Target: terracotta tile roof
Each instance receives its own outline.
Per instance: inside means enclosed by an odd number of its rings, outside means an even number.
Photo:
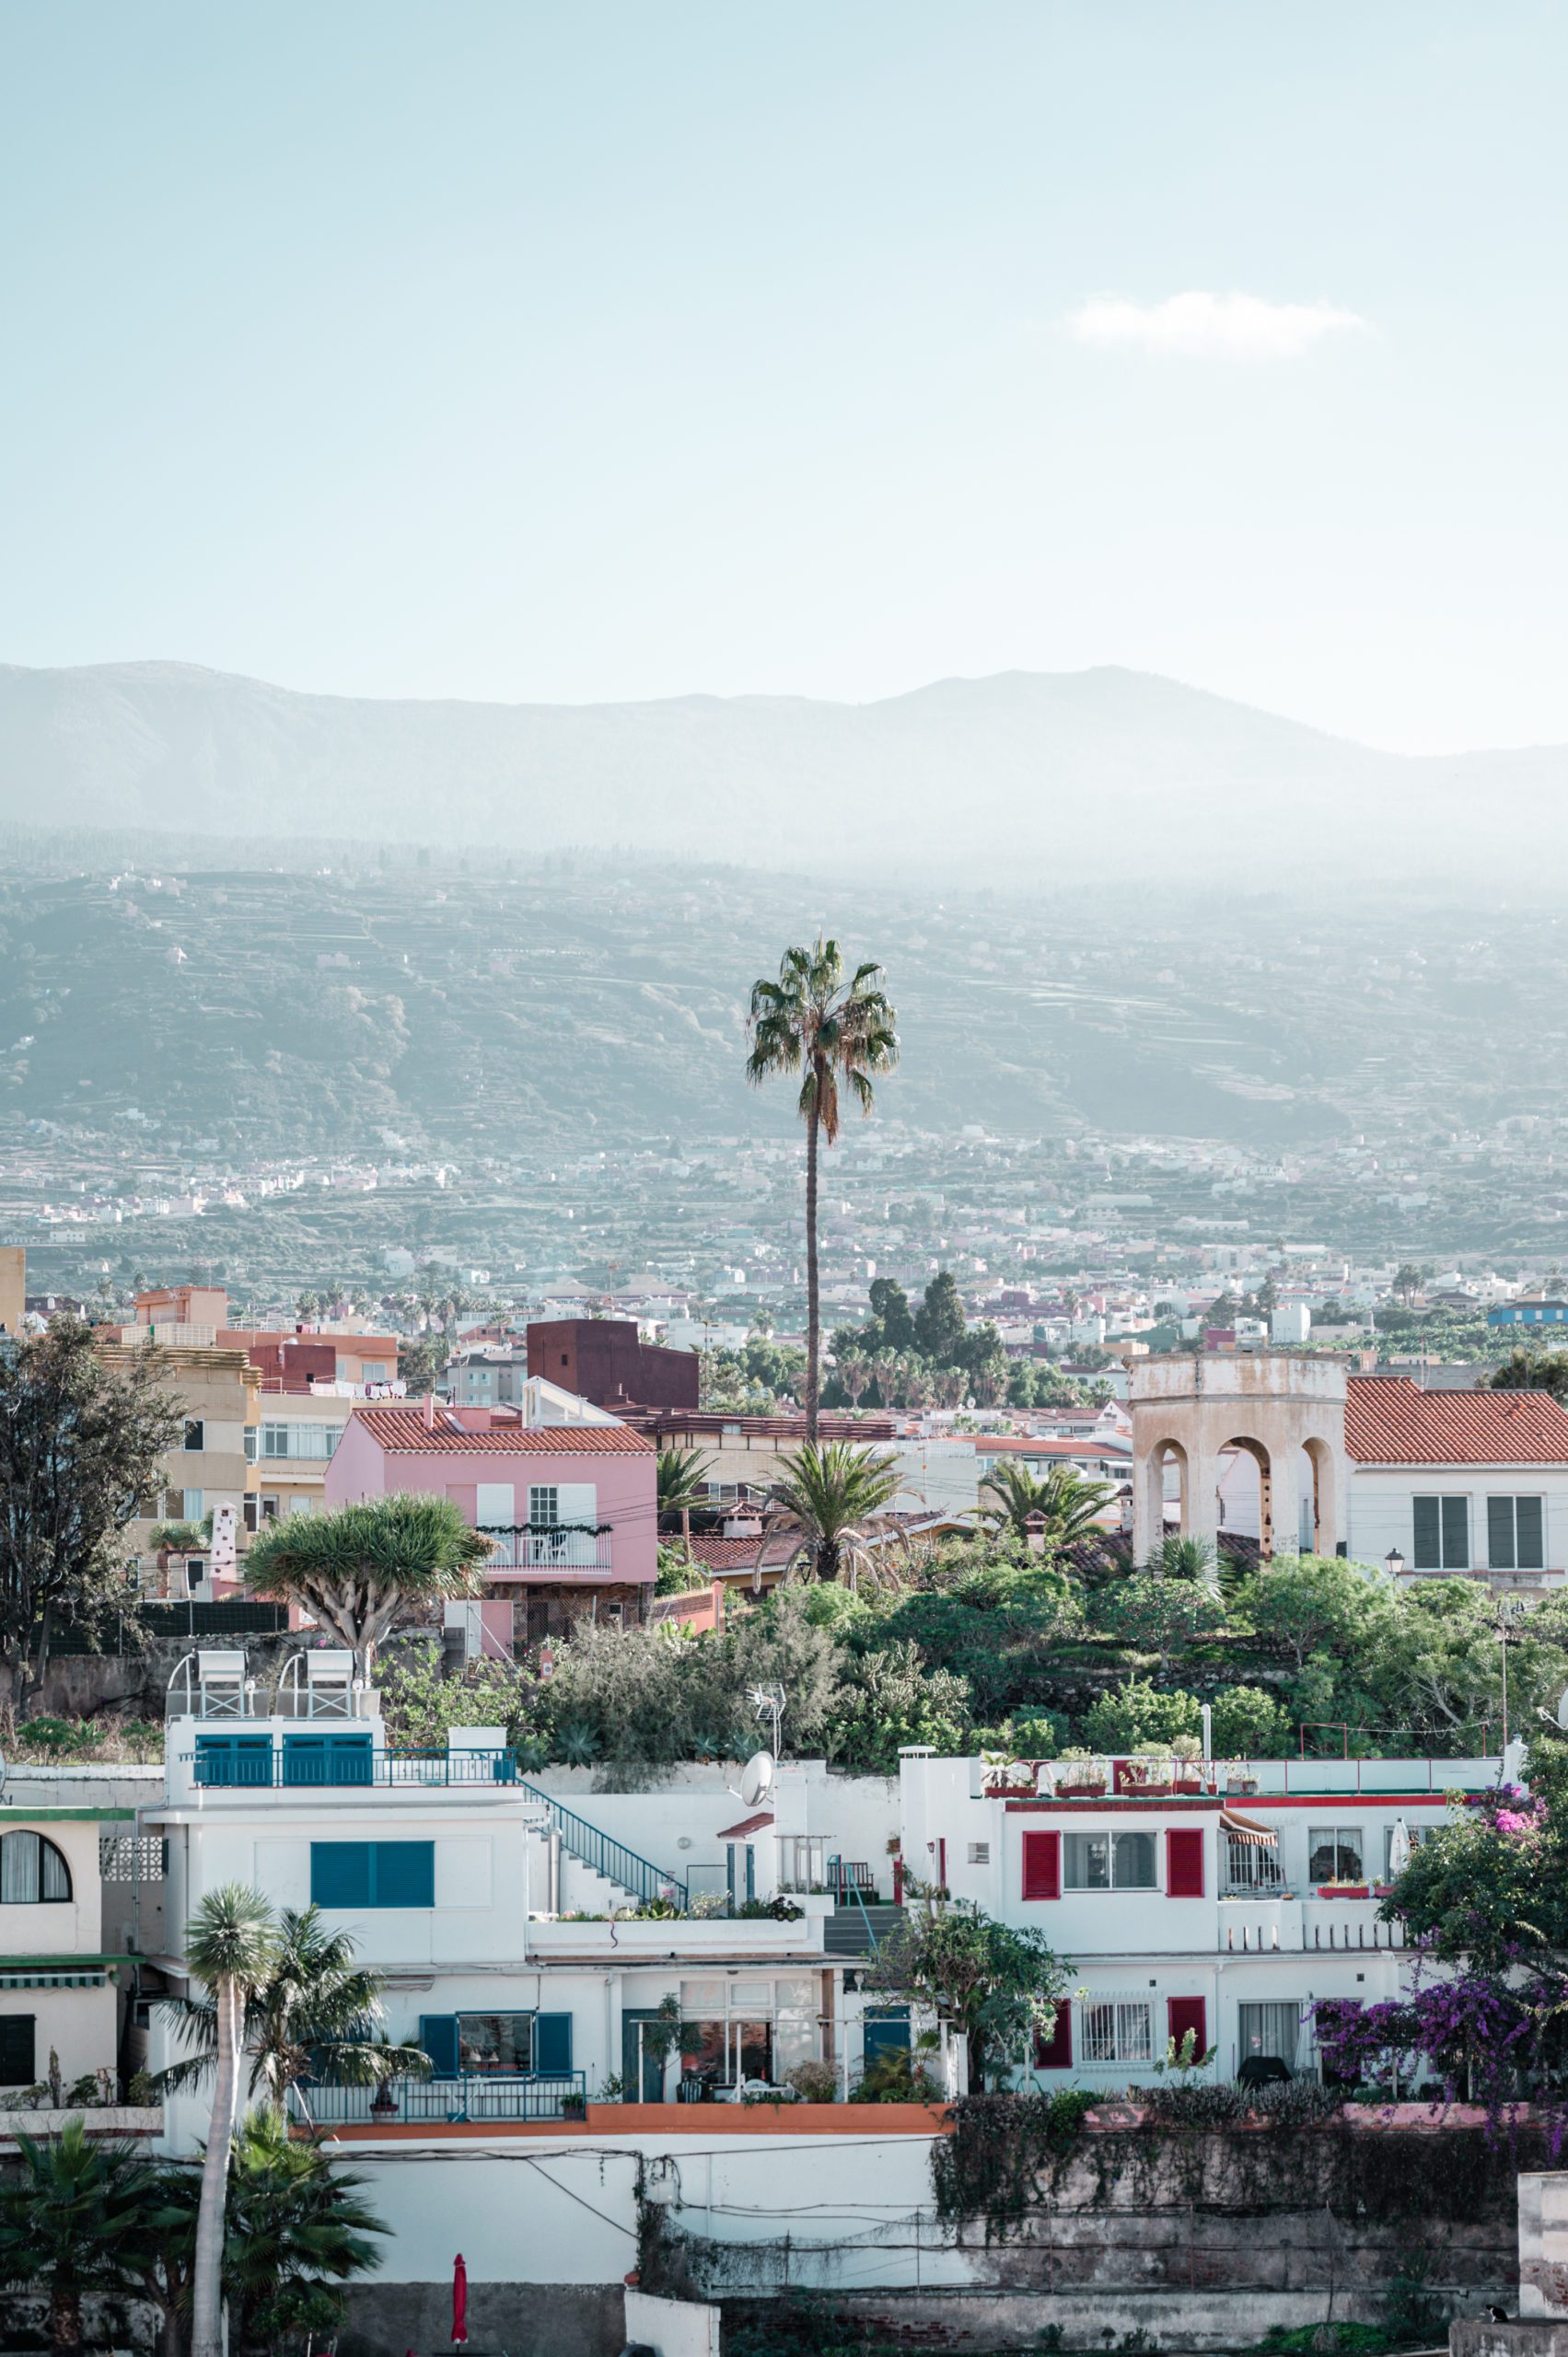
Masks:
[[[727,1841],[745,1838],[774,1824],[774,1814],[765,1810],[744,1818],[729,1828],[722,1829],[714,1838]]]
[[[693,1534],[691,1541],[692,1553],[698,1564],[713,1572],[751,1569],[756,1563],[760,1542],[756,1538],[727,1538],[713,1534]],[[762,1559],[764,1567],[778,1566],[786,1562],[798,1541],[793,1532],[772,1536],[766,1542]]]
[[[1346,1445],[1349,1457],[1364,1464],[1568,1464],[1568,1413],[1549,1393],[1534,1391],[1424,1391],[1405,1377],[1352,1376],[1347,1385]]]
[[[622,1424],[526,1426],[509,1423],[487,1429],[466,1429],[438,1408],[434,1430],[426,1427],[422,1407],[374,1406],[355,1408],[354,1420],[364,1426],[385,1452],[395,1454],[463,1454],[587,1456],[605,1454],[655,1455],[654,1443]]]

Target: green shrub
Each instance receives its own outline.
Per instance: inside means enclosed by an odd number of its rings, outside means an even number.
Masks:
[[[1167,1746],[1179,1737],[1198,1735],[1202,1727],[1202,1707],[1197,1697],[1179,1689],[1158,1688],[1149,1680],[1130,1676],[1121,1686],[1098,1698],[1083,1715],[1081,1729],[1085,1742],[1098,1751],[1125,1756],[1145,1741]]]
[[[1216,1758],[1236,1759],[1281,1758],[1290,1755],[1296,1746],[1291,1714],[1278,1698],[1255,1686],[1243,1685],[1222,1689],[1214,1695],[1212,1707],[1213,1749]]]

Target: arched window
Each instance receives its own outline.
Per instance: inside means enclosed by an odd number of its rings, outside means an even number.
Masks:
[[[72,1898],[71,1878],[65,1858],[53,1843],[34,1831],[17,1829],[0,1837],[0,1905],[68,1901]]]

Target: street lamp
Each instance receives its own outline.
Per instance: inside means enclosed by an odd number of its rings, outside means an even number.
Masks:
[[[1406,1560],[1397,1546],[1391,1547],[1384,1560],[1385,1567],[1392,1579],[1397,1580],[1402,1575],[1406,1567]]]
[[[1491,1620],[1491,1630],[1500,1643],[1502,1669],[1503,1754],[1506,1755],[1509,1739],[1508,1713],[1507,1662],[1508,1644],[1518,1632],[1519,1618],[1517,1607],[1511,1608],[1504,1603]]]

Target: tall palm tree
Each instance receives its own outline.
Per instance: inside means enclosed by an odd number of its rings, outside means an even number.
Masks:
[[[838,943],[819,936],[815,948],[791,947],[784,954],[777,981],[759,980],[751,991],[749,1015],[751,1047],[745,1072],[753,1086],[777,1074],[802,1074],[798,1109],[807,1125],[807,1326],[806,1384],[807,1440],[813,1446],[818,1440],[820,1378],[820,1333],[817,1206],[819,1139],[832,1145],[840,1129],[840,1080],[844,1080],[866,1115],[874,1104],[873,1076],[892,1071],[899,1056],[895,1011],[874,979],[884,971],[876,961],[862,963],[848,979]]]
[[[89,2292],[122,2292],[140,2287],[141,2251],[159,2171],[126,2142],[87,2136],[82,2117],[68,2119],[59,2135],[40,2142],[19,2134],[20,2174],[0,2190],[0,2283],[39,2283],[48,2290],[52,2344],[58,2357],[77,2357],[83,2340],[82,2299]]]
[[[317,1515],[293,1515],[275,1521],[257,1535],[246,1558],[247,1584],[254,1595],[299,1601],[354,1651],[356,1674],[368,1678],[376,1649],[404,1605],[422,1606],[473,1595],[494,1542],[468,1526],[456,1505],[440,1496],[398,1492]]]
[[[327,1931],[319,1909],[313,1905],[303,1910],[283,1910],[278,1920],[276,1946],[263,1980],[246,1994],[242,2045],[250,2059],[249,2093],[284,2117],[291,2087],[308,2120],[311,2117],[305,2082],[317,2078],[359,2085],[379,2085],[397,2076],[428,2076],[429,2058],[416,2046],[390,2044],[378,2032],[385,1977],[358,1966],[354,1941],[347,1933]],[[210,1991],[203,1997],[166,1998],[159,2008],[190,2053],[157,2074],[158,2088],[172,2092],[202,2082],[215,2065],[217,2036],[216,2006]]]
[[[708,1483],[712,1461],[694,1448],[660,1448],[656,1463],[656,1495],[658,1517],[680,1514],[683,1543],[689,1562],[691,1559],[691,1509],[709,1504]]]
[[[244,2050],[244,2011],[249,1998],[265,1980],[275,1955],[276,1928],[270,1905],[261,1892],[238,1883],[216,1887],[203,1898],[187,1928],[185,1952],[191,1971],[209,1991],[215,2009],[215,2084],[208,2137],[203,2169],[193,2273],[192,2357],[222,2357],[223,2270],[227,2180]]]
[[[886,1512],[904,1482],[892,1455],[873,1452],[844,1441],[820,1446],[810,1443],[782,1461],[780,1472],[763,1494],[763,1537],[759,1548],[753,1586],[760,1590],[764,1552],[772,1538],[782,1531],[796,1538],[782,1575],[787,1582],[803,1564],[817,1580],[846,1580],[853,1588],[861,1569],[872,1567],[871,1541],[879,1530],[889,1531]]]
[[[993,1529],[1007,1528],[1021,1538],[1028,1537],[1029,1517],[1036,1514],[1045,1516],[1047,1547],[1055,1553],[1099,1533],[1098,1517],[1114,1492],[1111,1485],[1088,1480],[1068,1466],[1055,1465],[1041,1478],[1017,1458],[1007,1457],[993,1465],[981,1482],[981,1519]]]

